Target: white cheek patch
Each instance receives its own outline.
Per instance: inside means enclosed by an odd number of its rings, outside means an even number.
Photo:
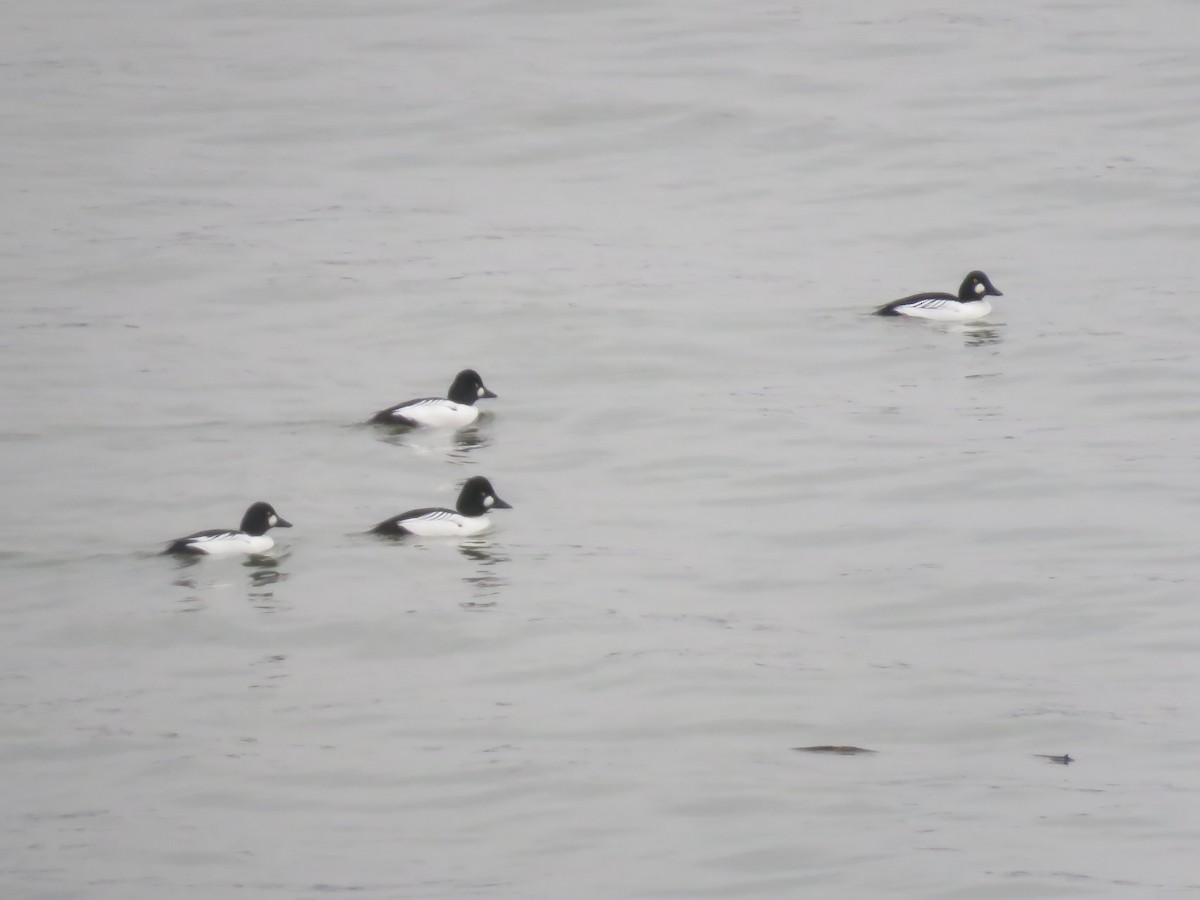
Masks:
[[[477,395],[480,398],[484,397],[486,389],[482,386],[478,388]]]
[[[981,282],[976,284],[975,288],[976,294],[984,294],[986,291],[986,286]]]
[[[269,524],[273,527],[277,525],[278,519],[276,515],[272,514],[269,518]]]
[[[490,495],[484,498],[483,502],[484,506],[489,508],[493,506],[495,502],[495,498]]]

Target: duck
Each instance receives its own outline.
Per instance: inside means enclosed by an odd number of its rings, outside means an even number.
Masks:
[[[452,382],[445,398],[433,397],[420,398],[406,401],[375,413],[369,421],[373,424],[379,424],[412,427],[424,426],[461,428],[471,424],[480,416],[475,404],[479,399],[494,399],[498,396],[485,386],[479,374],[474,369],[464,369],[457,374]]]
[[[985,317],[993,310],[988,296],[1004,296],[994,286],[986,274],[978,269],[967,274],[960,286],[957,295],[943,292],[920,293],[892,301],[874,310],[876,316],[907,316],[946,322],[973,322]]]
[[[395,536],[415,535],[420,536],[440,536],[461,537],[479,535],[490,529],[493,520],[486,514],[493,509],[511,509],[512,505],[499,497],[488,479],[481,475],[470,477],[463,485],[457,499],[454,510],[443,508],[424,508],[407,511],[377,524],[369,531],[375,534]]]
[[[291,528],[292,524],[280,517],[270,503],[259,501],[248,506],[238,529],[214,529],[199,531],[187,536],[169,541],[165,553],[176,555],[211,555],[262,554],[273,548],[276,542],[266,533],[272,528]]]

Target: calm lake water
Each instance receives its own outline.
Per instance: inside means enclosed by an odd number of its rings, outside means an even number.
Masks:
[[[642,2],[301,2],[10,0],[0,29],[0,364],[5,515],[0,526],[0,893],[11,898],[794,898],[1139,898],[1200,893],[1200,722],[1192,705],[1200,676],[1197,242],[1200,236],[1198,5],[1189,1],[939,3]],[[482,472],[513,505],[478,542],[379,542],[361,532],[405,508],[452,504],[459,482]],[[442,391],[468,365],[500,396],[471,431],[396,437],[360,424],[377,408]],[[259,498],[293,522],[269,560],[180,563],[156,554],[167,538],[232,524]],[[874,305],[918,290],[954,290],[968,269],[983,268],[1004,294],[986,325],[949,327],[864,316]],[[810,744],[852,744],[879,751],[862,757],[796,753]]]

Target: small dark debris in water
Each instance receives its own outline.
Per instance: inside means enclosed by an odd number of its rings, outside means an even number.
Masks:
[[[878,751],[847,745],[817,745],[819,746],[796,747],[792,748],[792,750],[817,753],[831,753],[843,755],[870,754]]]
[[[1068,754],[1061,755],[1039,754],[1033,754],[1039,758],[1043,758],[1055,763],[1063,765],[1068,765],[1076,760]]]

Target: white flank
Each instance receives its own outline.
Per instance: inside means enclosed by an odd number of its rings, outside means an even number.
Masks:
[[[431,537],[460,537],[477,535],[485,532],[492,526],[488,516],[468,517],[455,513],[439,512],[415,518],[401,520],[399,524],[409,531],[416,535]]]
[[[274,540],[267,535],[253,536],[238,532],[231,532],[216,536],[193,538],[187,542],[190,547],[210,555],[259,554],[270,550],[274,545]]]
[[[446,399],[436,399],[404,406],[394,411],[394,415],[414,421],[423,426],[436,427],[463,427],[472,423],[478,418],[479,410],[474,407],[456,403]]]
[[[965,302],[939,299],[931,301],[923,301],[897,308],[897,312],[903,315],[945,322],[970,322],[986,317],[993,309],[986,299],[973,300]]]

